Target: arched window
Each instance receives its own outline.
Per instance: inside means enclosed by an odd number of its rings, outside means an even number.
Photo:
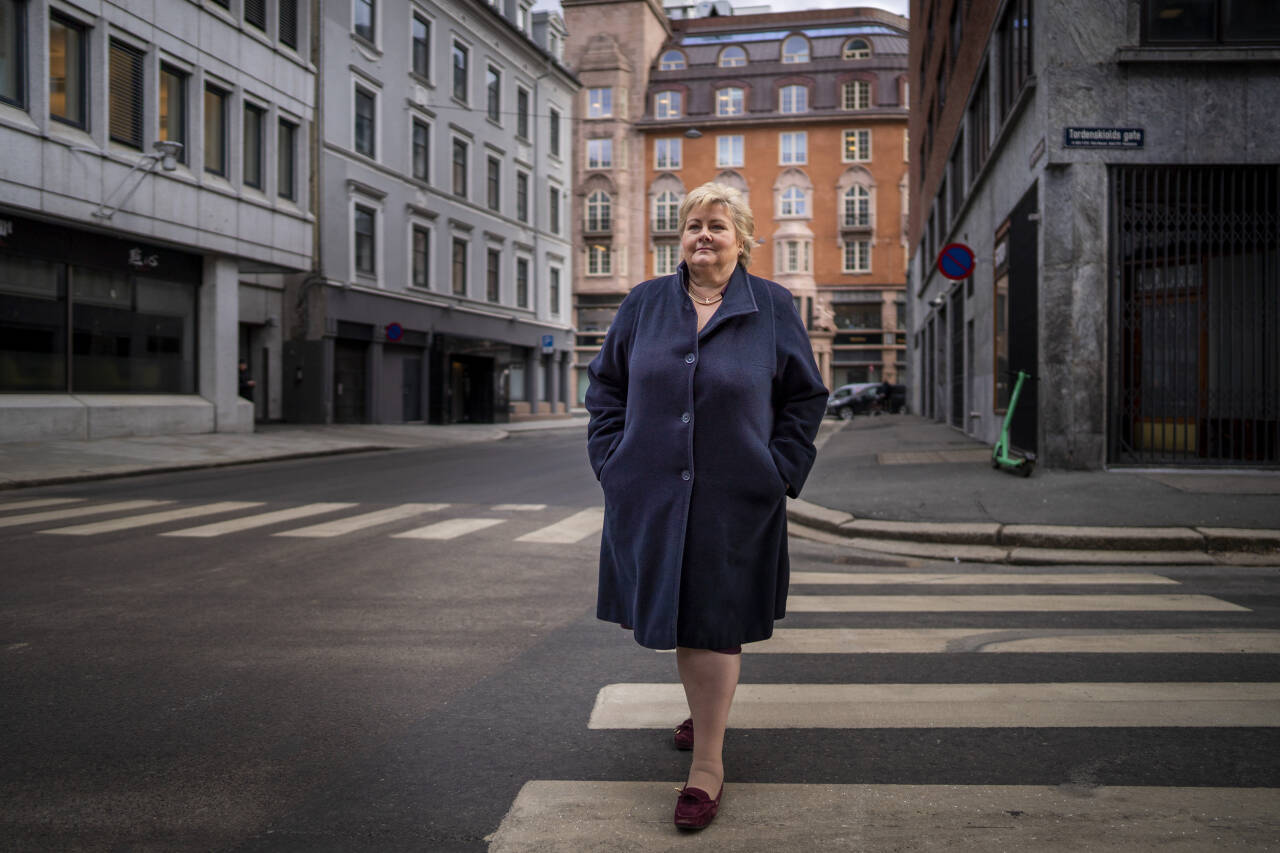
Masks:
[[[726,87],[716,91],[716,116],[735,116],[744,114],[744,89],[737,87]]]
[[[784,40],[782,47],[782,63],[807,63],[810,59],[809,45],[807,40],[801,35],[793,35]]]
[[[721,67],[738,67],[747,65],[747,56],[745,50],[739,46],[728,46],[722,50],[719,57],[718,64]]]
[[[784,113],[802,113],[808,111],[808,88],[803,85],[792,85],[782,87],[779,91],[779,112]]]
[[[779,215],[783,217],[803,217],[808,215],[808,204],[805,190],[797,186],[792,186],[783,190],[780,197]]]
[[[854,228],[871,227],[871,195],[866,186],[855,184],[847,189],[843,198],[843,212],[842,225],[847,228]]]
[[[659,119],[679,117],[682,113],[682,93],[677,91],[663,91],[655,94],[654,107],[654,116]]]
[[[842,55],[843,59],[848,60],[865,59],[871,57],[871,47],[867,41],[859,38],[855,38],[846,43],[843,49]]]
[[[598,190],[593,192],[588,196],[586,208],[586,231],[591,232],[606,232],[611,230],[611,196],[603,190]]]
[[[681,70],[686,68],[686,62],[683,53],[677,50],[670,50],[661,55],[660,61],[659,70]]]
[[[665,232],[678,230],[678,213],[680,201],[679,196],[671,191],[664,191],[655,197],[653,205],[653,232]]]

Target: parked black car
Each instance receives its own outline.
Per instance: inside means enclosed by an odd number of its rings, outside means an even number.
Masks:
[[[847,420],[858,414],[902,413],[906,408],[906,385],[888,384],[888,394],[885,393],[886,383],[853,383],[835,389],[827,404],[827,414],[836,416],[842,420]]]

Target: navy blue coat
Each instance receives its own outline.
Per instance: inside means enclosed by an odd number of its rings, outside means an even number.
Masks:
[[[605,495],[597,616],[633,628],[636,640],[648,648],[726,648],[771,637],[774,620],[784,616],[789,577],[784,495],[798,496],[815,458],[814,440],[829,396],[815,365],[810,341],[788,289],[749,274],[740,266],[733,272],[720,307],[699,334],[696,312],[685,290],[686,267],[682,262],[676,274],[638,284],[623,301],[599,353],[588,367],[588,456]]]

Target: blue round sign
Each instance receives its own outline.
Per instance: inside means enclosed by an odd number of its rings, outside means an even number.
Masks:
[[[975,260],[973,251],[966,245],[961,243],[947,244],[940,252],[937,261],[937,268],[944,277],[953,280],[961,280],[970,276],[974,270]]]
[[[386,337],[388,341],[398,341],[403,335],[403,331],[402,326],[398,323],[391,323],[386,326]]]

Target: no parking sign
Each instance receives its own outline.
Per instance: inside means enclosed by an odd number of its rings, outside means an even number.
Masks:
[[[962,243],[947,244],[940,252],[937,261],[937,269],[945,277],[952,280],[963,280],[973,274],[975,263],[975,257],[971,248]]]

